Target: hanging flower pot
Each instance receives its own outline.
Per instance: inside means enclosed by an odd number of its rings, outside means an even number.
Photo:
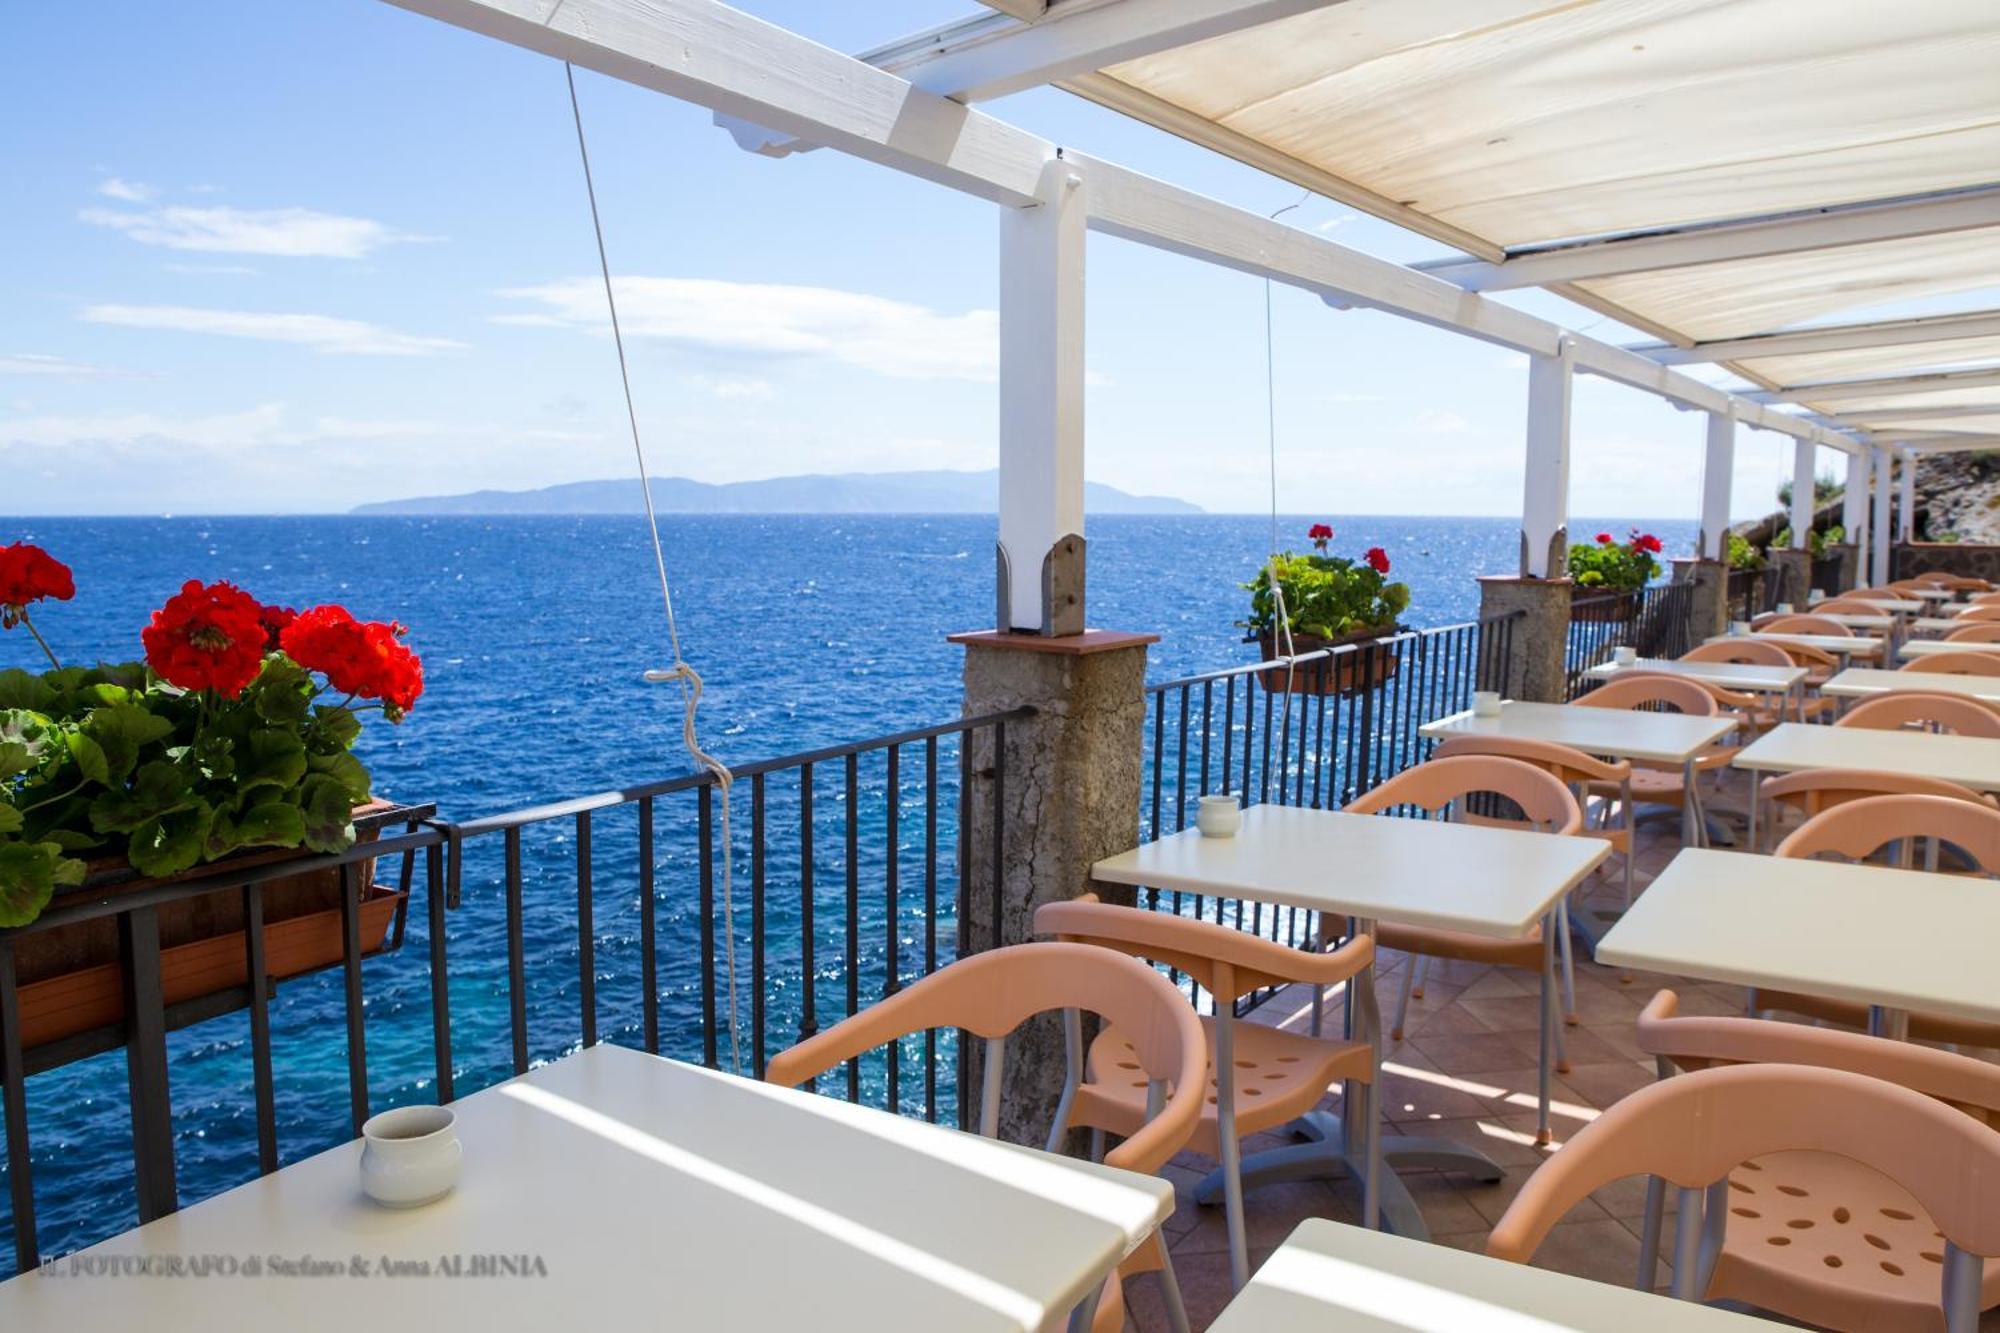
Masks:
[[[1570,617],[1573,622],[1628,622],[1637,614],[1643,590],[1658,571],[1662,544],[1656,536],[1633,529],[1624,543],[1617,542],[1609,532],[1598,532],[1593,542],[1572,544],[1568,553],[1568,570],[1572,580]]]
[[[1392,563],[1382,547],[1371,548],[1358,560],[1327,554],[1334,532],[1327,524],[1314,524],[1308,533],[1313,553],[1274,555],[1246,588],[1253,595],[1246,642],[1257,643],[1265,661],[1283,656],[1287,640],[1294,655],[1350,645],[1365,645],[1328,658],[1260,672],[1259,681],[1267,691],[1314,694],[1349,694],[1375,686],[1396,673],[1399,651],[1395,645],[1375,642],[1397,632],[1397,618],[1409,605],[1408,585],[1387,580]],[[1290,635],[1280,632],[1281,618]]]
[[[339,852],[370,836],[393,807],[372,800],[370,773],[351,750],[368,710],[399,723],[423,690],[421,662],[401,641],[401,625],[356,621],[343,607],[319,606],[300,614],[263,604],[232,584],[189,581],[159,608],[142,631],[145,661],[87,667],[63,667],[30,619],[32,604],[75,595],[69,572],[39,548],[0,547],[0,628],[28,630],[51,662],[48,671],[0,670],[0,928],[29,925],[61,894],[125,892],[278,858]],[[117,1021],[122,1006],[115,921],[106,919],[23,935],[13,940],[25,1012],[32,997],[36,1016],[31,1045]],[[171,972],[169,1003],[244,984],[241,893],[233,888],[167,905],[159,912],[164,964]],[[273,882],[264,888],[270,972],[287,976],[339,958],[339,876],[323,871]],[[364,948],[379,947],[400,895],[387,895],[364,885]],[[325,956],[329,920],[334,952]]]

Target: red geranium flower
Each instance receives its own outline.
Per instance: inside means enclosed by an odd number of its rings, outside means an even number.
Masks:
[[[0,623],[10,627],[19,619],[24,608],[30,604],[43,599],[69,600],[74,596],[75,588],[71,570],[39,547],[28,543],[16,543],[0,549]]]
[[[154,615],[142,634],[148,664],[163,680],[187,690],[213,689],[226,698],[235,698],[255,679],[261,669],[268,634],[260,618],[261,605],[254,598],[226,581],[204,586],[199,580],[191,580]]]
[[[1650,553],[1657,554],[1661,552],[1663,548],[1662,544],[1658,538],[1651,534],[1640,534],[1635,532],[1632,541],[1633,546],[1638,549]]]
[[[1311,525],[1308,533],[1309,539],[1316,541],[1331,540],[1334,535],[1333,529],[1329,525],[1322,523]]]
[[[1613,538],[1611,534],[1607,532],[1601,532],[1597,534],[1595,539],[1598,544],[1605,545],[1612,544]]]
[[[259,610],[259,618],[266,631],[266,652],[279,651],[281,633],[298,615],[293,609],[275,605],[262,605]]]
[[[281,646],[300,665],[323,674],[335,689],[355,697],[381,699],[393,717],[409,710],[423,690],[421,661],[401,640],[406,628],[396,622],[359,622],[338,605],[322,605],[301,613],[279,633]]]
[[[1391,567],[1389,558],[1385,550],[1379,546],[1369,548],[1364,554],[1364,561],[1379,574],[1388,575]]]

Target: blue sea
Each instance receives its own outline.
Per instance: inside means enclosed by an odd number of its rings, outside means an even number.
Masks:
[[[340,602],[362,618],[402,620],[426,665],[427,692],[402,726],[372,722],[359,747],[382,795],[431,803],[460,820],[683,773],[678,694],[640,676],[671,659],[644,522],[626,517],[382,517],[0,519],[0,541],[33,540],[75,568],[77,599],[38,608],[36,622],[65,661],[136,659],[145,618],[187,578],[233,580],[269,603]],[[960,653],[943,636],[992,623],[994,522],[990,516],[666,516],[662,524],[685,652],[706,680],[702,737],[723,761],[738,764],[944,721],[960,711]],[[1269,547],[1269,519],[1243,516],[1126,517],[1090,520],[1088,608],[1092,625],[1159,632],[1148,673],[1157,680],[1245,663],[1243,589]],[[40,1249],[61,1254],[134,1225],[126,1074],[116,1053],[33,1077],[28,1101]],[[257,1158],[246,1019],[235,1014],[169,1037],[180,1199],[187,1204],[255,1176]],[[1414,593],[1406,623],[1424,629],[1475,617],[1478,574],[1512,573],[1519,544],[1514,519],[1333,517],[1338,552],[1383,546]],[[348,1137],[347,1065],[338,973],[332,972],[282,985],[272,1007],[281,1160],[294,1161]],[[460,1095],[510,1073],[497,847],[469,852],[463,906],[449,917],[455,1067]],[[533,829],[525,840],[531,1051],[536,1060],[558,1056],[578,1042],[574,846],[566,824]],[[422,908],[411,911],[405,948],[366,964],[368,1055],[375,1108],[432,1096],[429,979]],[[688,811],[663,809],[657,839],[662,1037],[670,1054],[700,1056],[697,918]],[[609,814],[595,832],[597,962],[601,1036],[637,1042],[635,842],[629,822]],[[772,868],[770,1029],[775,1050],[799,998],[797,881]],[[816,976],[823,1023],[840,1014],[844,849],[823,834]],[[926,920],[917,901],[888,923],[873,902],[861,933],[877,943],[893,924],[908,959],[931,928],[952,939],[951,923]],[[879,816],[862,818],[857,856],[874,878],[890,853]],[[31,639],[0,633],[0,667],[41,664]],[[796,792],[772,802],[772,838],[796,837]],[[912,886],[920,873],[914,813],[894,854]],[[1671,553],[1691,548],[1692,521],[1649,521]],[[12,1270],[13,1218],[0,1201],[0,1277]],[[921,775],[905,771],[897,808],[921,812]],[[879,763],[863,768],[861,794],[886,804]],[[1624,531],[1634,520],[1577,519],[1576,532]],[[1300,549],[1310,516],[1282,519],[1280,533]],[[739,880],[748,817],[737,811]],[[819,799],[839,804],[838,772]],[[881,968],[879,943],[861,964]]]

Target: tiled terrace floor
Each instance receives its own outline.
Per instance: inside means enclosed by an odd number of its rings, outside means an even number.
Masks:
[[[1536,1148],[1537,978],[1531,973],[1433,959],[1422,999],[1413,1001],[1404,1040],[1384,1045],[1384,1133],[1439,1136],[1476,1146],[1506,1170],[1493,1185],[1433,1170],[1405,1170],[1401,1175],[1422,1210],[1435,1244],[1481,1250],[1494,1224],[1540,1160],[1611,1103],[1654,1079],[1653,1062],[1636,1047],[1633,1020],[1662,986],[1679,993],[1682,1013],[1739,1016],[1745,1011],[1742,988],[1597,966],[1579,950],[1576,959],[1578,1025],[1565,1030],[1571,1071],[1553,1076],[1553,1148]],[[1631,1179],[1599,1192],[1557,1225],[1534,1259],[1537,1265],[1625,1286],[1636,1279],[1644,1185]],[[1196,1330],[1207,1326],[1231,1294],[1223,1209],[1196,1205],[1191,1191],[1214,1164],[1186,1153],[1166,1169],[1178,1186],[1181,1206],[1167,1224],[1175,1267]],[[1245,1195],[1249,1248],[1253,1269],[1307,1216],[1359,1221],[1359,1185],[1342,1180],[1266,1186]],[[1678,820],[1643,820],[1638,865],[1640,890],[1679,849]],[[1294,986],[1255,1010],[1251,1019],[1303,1031],[1310,1017],[1311,991]],[[1127,1285],[1131,1314],[1144,1329],[1167,1327],[1152,1278],[1139,1278]],[[1378,996],[1386,1024],[1392,1020],[1406,958],[1385,952],[1378,966]],[[1598,906],[1617,905],[1623,878],[1615,855],[1583,889]],[[1737,776],[1712,808],[1740,833],[1741,779]],[[1290,1141],[1275,1133],[1245,1139],[1245,1154]],[[1672,1243],[1671,1194],[1659,1283],[1667,1283]],[[2000,1332],[2000,1317],[1988,1317],[1981,1328]],[[1339,1023],[1337,1002],[1328,1002],[1328,1022]]]

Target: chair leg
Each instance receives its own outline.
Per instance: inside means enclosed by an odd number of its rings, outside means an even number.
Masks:
[[[1564,1020],[1567,1025],[1575,1026],[1580,1022],[1577,1011],[1573,956],[1573,943],[1570,924],[1568,903],[1564,901],[1558,908],[1560,925],[1559,942],[1563,989]]]
[[[1382,1139],[1379,1084],[1380,1066],[1378,1057],[1376,1062],[1375,1081],[1368,1084],[1364,1101],[1366,1119],[1364,1136],[1363,1193],[1362,1226],[1369,1229],[1381,1229],[1380,1180],[1382,1168]]]
[[[1673,1264],[1672,1295],[1680,1300],[1699,1300],[1699,1290],[1695,1281],[1698,1268],[1703,1215],[1702,1206],[1705,1191],[1699,1188],[1682,1188],[1677,1191],[1675,1246]]]
[[[1191,1326],[1166,1240],[1162,1237],[1159,1242],[1161,1267],[1157,1272],[1170,1329],[1175,1333],[1190,1333]]]
[[[1984,1263],[1982,1259],[1947,1242],[1943,1262],[1943,1305],[1946,1333],[1975,1333],[1981,1321],[1981,1300]]]
[[[1644,1206],[1636,1287],[1647,1292],[1654,1292],[1658,1279],[1658,1268],[1665,1199],[1665,1182],[1662,1177],[1648,1177]]]
[[[1430,965],[1430,960],[1428,956],[1418,956],[1413,962],[1416,969],[1414,989],[1407,992],[1415,998],[1420,999],[1424,998],[1424,988]]]
[[[1543,966],[1541,970],[1540,1001],[1540,1056],[1538,1064],[1538,1123],[1536,1143],[1543,1146],[1551,1141],[1550,1114],[1551,1088],[1551,1070],[1556,1043],[1559,1039],[1555,985],[1555,934],[1558,922],[1555,913],[1551,912],[1543,921]]]
[[[1233,1082],[1233,1018],[1231,1002],[1218,998],[1214,1025],[1217,1126],[1223,1178],[1232,1285],[1232,1290],[1241,1290],[1248,1280],[1247,1231],[1244,1211],[1240,1144],[1236,1131]]]
[[[1414,992],[1413,984],[1416,971],[1422,960],[1420,956],[1410,958],[1404,973],[1398,1004],[1395,1021],[1390,1033],[1391,1040],[1399,1041],[1403,1039],[1409,1005]]]

